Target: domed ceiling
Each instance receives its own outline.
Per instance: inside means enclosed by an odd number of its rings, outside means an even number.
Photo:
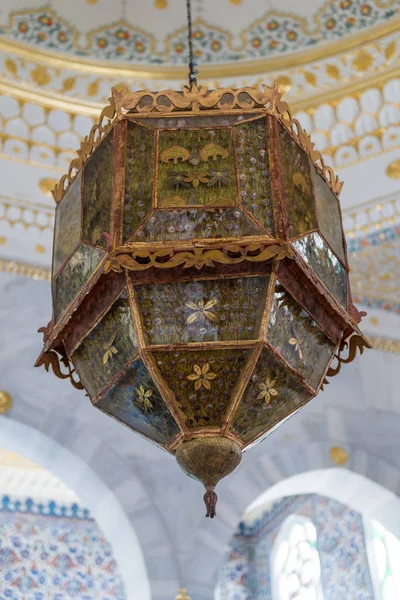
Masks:
[[[6,0],[2,4],[1,35],[22,43],[33,45],[43,50],[103,61],[130,62],[139,65],[186,65],[187,44],[185,2],[174,0],[156,0],[140,3],[135,0],[54,0],[46,5],[39,0],[24,1]],[[221,0],[193,0],[195,56],[204,64],[225,63],[262,59],[314,47],[319,44],[349,37],[394,17],[399,11],[398,0],[310,0],[301,3],[293,0]]]

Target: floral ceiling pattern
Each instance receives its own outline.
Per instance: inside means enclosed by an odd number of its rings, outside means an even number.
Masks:
[[[400,11],[397,0],[330,0],[309,19],[288,13],[269,11],[241,31],[236,42],[228,30],[213,25],[199,18],[195,18],[193,34],[196,56],[202,63],[233,62],[239,60],[258,59],[296,51],[350,35],[395,17]],[[42,8],[15,11],[10,14],[8,24],[0,28],[0,35],[47,50],[73,54],[78,57],[86,57],[98,60],[133,61],[138,64],[157,64],[182,65],[187,63],[187,49],[186,28],[180,28],[160,42],[152,32],[147,32],[134,26],[125,18],[83,34],[65,20],[47,5]]]

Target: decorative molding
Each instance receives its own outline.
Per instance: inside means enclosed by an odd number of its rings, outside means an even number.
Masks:
[[[11,227],[17,225],[21,225],[26,230],[31,228],[35,228],[42,232],[48,230],[53,231],[54,211],[53,206],[47,206],[39,204],[27,202],[16,198],[8,198],[0,195],[0,223],[4,222]]]
[[[35,280],[46,281],[51,281],[51,269],[40,267],[35,266],[14,261],[11,261],[0,259],[0,272],[5,272],[10,273],[16,275],[29,277]]]
[[[369,335],[368,339],[374,349],[379,351],[392,353],[395,354],[400,354],[400,340],[396,340],[387,338],[383,338]]]
[[[196,56],[206,65],[221,62],[227,66],[232,62],[237,70],[237,62],[275,57],[289,59],[278,55],[292,53],[307,53],[313,57],[307,60],[315,60],[323,56],[348,50],[367,38],[377,36],[379,28],[392,30],[391,23],[400,11],[396,0],[388,0],[384,6],[380,0],[372,0],[360,6],[359,2],[343,2],[339,0],[330,0],[309,19],[288,12],[269,11],[243,29],[239,34],[240,42],[236,46],[230,32],[197,18],[192,25]],[[95,60],[127,62],[133,62],[137,65],[157,65],[156,69],[160,70],[160,65],[182,65],[186,63],[187,46],[186,27],[180,28],[162,40],[157,40],[154,35],[139,28],[124,20],[105,25],[84,34],[67,22],[48,6],[40,8],[15,11],[10,14],[8,25],[0,29],[0,35],[30,47],[34,51],[69,54],[60,60],[84,63]],[[169,79],[165,72],[161,78]],[[82,37],[86,37],[86,42],[81,43]],[[296,55],[296,61],[298,65],[300,57]]]

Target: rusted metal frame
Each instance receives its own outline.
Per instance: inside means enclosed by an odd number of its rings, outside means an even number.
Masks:
[[[183,436],[178,439],[173,440],[170,444],[167,445],[167,450],[174,454],[177,448],[182,442],[190,441],[191,439],[195,439],[211,437],[219,436],[228,438],[235,441],[242,449],[244,445],[243,442],[237,435],[230,431],[222,432],[222,428],[216,428],[210,427],[208,428],[194,428]]]
[[[81,245],[88,245],[81,239],[80,239],[72,251],[64,261],[55,274],[52,274],[52,283],[56,280],[69,262],[75,253]],[[54,263],[54,257],[53,259],[53,265]]]
[[[81,304],[74,314],[73,324],[70,322],[65,326],[61,334],[65,346],[70,356],[80,344],[82,340],[86,337],[88,328],[94,322],[99,320],[112,306],[116,298],[120,296],[125,286],[125,280],[122,274],[117,273],[113,273],[113,275],[98,281],[96,285],[87,295],[83,300]],[[105,297],[107,302],[102,302]]]
[[[169,126],[155,127],[152,125],[147,125],[145,122],[146,119],[153,119],[157,120],[162,119],[166,116],[178,120],[186,117],[191,119],[206,118],[213,112],[212,116],[223,116],[221,111],[215,111],[207,110],[199,112],[185,112],[181,111],[172,113],[133,113],[139,116],[134,117],[132,113],[126,113],[122,118],[151,130],[166,131],[189,130],[202,130],[206,129],[215,130],[225,130],[230,127],[235,128],[243,124],[259,119],[267,111],[263,108],[259,108],[258,113],[248,119],[237,120],[237,122],[227,125],[212,125],[208,124],[203,127],[201,123],[197,124],[186,124],[183,126]],[[235,116],[240,116],[247,113],[247,110],[242,111],[234,109],[223,113]]]
[[[187,350],[187,351],[203,349],[205,350],[210,349],[252,348],[258,343],[258,339],[251,339],[249,340],[231,340],[205,341],[182,343],[156,344],[147,344],[146,349],[150,352],[180,350]]]
[[[275,232],[278,238],[289,241],[289,234],[288,230],[289,224],[286,205],[285,188],[282,170],[282,161],[280,149],[280,141],[278,127],[278,123],[276,119],[270,115],[266,115],[267,140],[268,144],[267,150],[269,158],[271,181],[272,199],[273,207]]]
[[[114,385],[133,364],[135,362],[140,358],[140,352],[138,349],[134,354],[125,364],[107,383],[101,390],[97,392],[91,400],[92,404],[96,405],[99,401],[110,389],[114,387]]]
[[[64,312],[58,321],[54,325],[53,329],[47,341],[45,342],[42,353],[48,350],[51,346],[70,319],[73,313],[81,303],[84,298],[91,290],[97,282],[102,274],[105,263],[109,255],[105,254],[100,263],[89,277],[89,278],[81,288],[73,300],[64,311]]]
[[[140,356],[143,361],[160,393],[161,396],[175,420],[177,425],[182,432],[186,432],[186,427],[182,420],[181,416],[174,402],[175,398],[174,394],[167,385],[157,367],[155,363],[154,359],[148,351],[148,343],[145,335],[134,287],[128,274],[126,271],[126,280],[134,326],[138,340]]]
[[[153,158],[154,162],[153,169],[153,180],[152,201],[152,208],[155,209],[159,208],[158,205],[158,196],[159,174],[159,130],[153,130],[154,144],[154,154]]]
[[[223,109],[211,109],[207,108],[196,111],[186,109],[182,110],[164,111],[160,112],[153,109],[149,112],[132,112],[129,110],[125,113],[121,113],[121,118],[125,118],[129,119],[138,120],[166,118],[172,119],[173,118],[216,116],[245,115],[254,115],[255,119],[259,114],[266,113],[271,114],[277,118],[272,107],[268,108],[264,106],[257,106],[259,107],[238,109],[239,108]]]
[[[314,288],[310,289],[312,285],[307,276],[301,269],[300,273],[296,273],[291,263],[285,263],[278,271],[277,278],[280,284],[284,287],[288,294],[292,296],[299,306],[305,310],[327,336],[335,346],[341,338],[346,325],[343,320],[342,316],[337,314],[336,309],[329,303],[325,302],[325,296],[317,289],[319,297],[318,311],[309,303],[304,299],[303,292],[309,288],[313,298],[315,296],[315,292]]]
[[[266,302],[260,326],[260,330],[259,341],[263,342],[266,338],[268,327],[270,320],[271,312],[274,299],[276,282],[277,280],[277,274],[280,261],[275,258],[273,262],[267,291]]]
[[[233,417],[240,403],[251,376],[257,363],[263,348],[263,343],[257,342],[246,364],[242,370],[240,377],[232,393],[230,402],[225,413],[223,423],[222,434],[224,435],[228,434],[228,430],[231,426]]]
[[[112,248],[114,249],[122,244],[122,220],[125,192],[126,158],[127,130],[127,120],[120,120],[116,126],[113,133],[114,137],[113,142],[114,148],[113,163],[112,186],[111,221],[110,234],[112,238]]]
[[[234,244],[238,246],[246,246],[250,244],[261,243],[265,245],[282,245],[282,239],[274,238],[264,235],[253,236],[218,238],[193,238],[185,240],[148,241],[144,242],[138,241],[128,242],[115,250],[115,254],[137,249],[143,249],[151,251],[165,248],[172,249],[179,251],[191,250],[195,248],[209,248],[218,247],[222,248],[227,244]]]

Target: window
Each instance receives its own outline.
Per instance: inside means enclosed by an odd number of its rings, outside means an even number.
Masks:
[[[298,515],[292,515],[285,520],[274,543],[271,555],[271,567],[273,600],[323,600],[321,584],[321,568],[317,545],[317,535],[315,526],[309,518]]]
[[[400,541],[382,525],[376,521],[365,522],[365,528],[371,574],[374,583],[376,600],[400,600],[400,572],[398,566],[400,562]]]

